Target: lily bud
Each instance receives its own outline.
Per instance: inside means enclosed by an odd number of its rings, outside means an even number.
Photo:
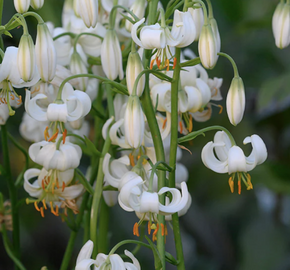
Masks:
[[[242,79],[239,77],[234,77],[231,83],[228,93],[226,101],[227,112],[230,122],[235,126],[240,123],[241,119],[242,120],[245,108],[245,94],[244,85]]]
[[[124,122],[125,134],[125,138],[129,145],[134,148],[139,148],[142,143],[144,135],[145,126],[145,122],[143,113],[140,101],[138,96],[130,96],[128,100],[127,106],[125,111]]]
[[[17,57],[17,63],[18,69],[22,79],[27,82],[27,81],[31,81],[33,78],[35,73],[36,61],[34,44],[32,38],[29,34],[23,34],[20,40],[18,52]]]
[[[37,27],[37,33],[35,49],[36,53],[36,61],[37,65],[40,75],[41,79],[45,82],[49,82],[50,81],[54,78],[56,70],[56,62],[57,60],[56,55],[56,51],[55,49],[53,40],[48,28],[46,24],[44,23],[40,23]]]
[[[217,23],[215,19],[213,18],[211,18],[209,19],[215,39],[217,51],[217,53],[219,53],[221,48],[221,41],[219,32]]]
[[[31,3],[30,4],[32,8],[37,10],[38,9],[39,9],[43,6],[44,2],[44,0],[31,0]]]
[[[70,68],[71,72],[75,75],[80,74],[87,74],[87,69],[79,53],[75,52],[74,52],[71,57],[70,64]],[[79,84],[78,89],[85,91],[88,83],[88,78],[84,77],[79,77],[81,78],[77,78],[77,80]]]
[[[199,55],[199,56],[203,66],[208,69],[213,69],[216,64],[218,58],[216,41],[212,28],[210,24],[207,24],[202,27],[202,30],[200,35],[198,47]]]
[[[84,0],[79,4],[79,8],[78,12],[83,21],[88,28],[93,27],[93,28],[95,27],[97,23],[98,13],[98,0]]]
[[[288,46],[290,42],[290,6],[289,4],[279,3],[275,11],[273,16],[272,23],[273,32],[275,40],[275,43],[278,48],[282,49]]]
[[[115,30],[108,30],[104,38],[101,48],[101,59],[103,71],[110,80],[115,80],[119,75],[119,79],[122,80],[124,76],[122,60],[122,55],[120,46],[117,35]]]
[[[18,13],[24,13],[28,11],[30,3],[30,0],[14,0],[14,4],[15,8]]]
[[[145,13],[146,1],[144,0],[136,0],[132,5],[130,9],[138,18],[143,18]],[[126,20],[125,25],[126,30],[129,32],[131,32],[132,28],[132,23],[130,21]],[[129,14],[126,15],[131,18],[133,17]]]
[[[195,40],[196,42],[199,38],[204,22],[204,19],[203,10],[200,6],[200,8],[194,8],[196,9],[190,8],[188,9],[194,21],[194,22],[196,29],[196,35]]]
[[[128,59],[128,65],[127,63],[126,73],[127,87],[130,95],[132,95],[133,94],[133,87],[137,77],[140,73],[144,70],[142,62],[138,52],[130,52]],[[143,75],[140,79],[137,86],[136,93],[135,93],[139,98],[142,94],[144,89],[145,83],[145,75]]]

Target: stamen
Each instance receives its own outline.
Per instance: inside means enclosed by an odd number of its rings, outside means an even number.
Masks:
[[[52,185],[52,191],[51,189],[52,194],[54,194],[55,182],[53,182]]]
[[[49,132],[48,131],[49,127],[47,126],[44,132],[44,137],[46,142],[50,136],[49,137]]]
[[[222,105],[218,105],[216,106],[220,108],[219,114],[221,114],[223,110],[223,106]]]
[[[1,96],[0,99],[0,103],[3,103],[4,105],[4,102]]]
[[[22,103],[22,97],[23,96],[19,95],[17,103],[17,105],[21,105]]]
[[[46,203],[44,198],[42,201],[44,209],[47,210],[47,208]]]
[[[35,88],[36,89],[32,91],[31,94],[31,95],[39,91],[40,90],[40,86],[39,86]]]
[[[65,144],[65,142],[67,134],[67,130],[65,129],[63,133],[63,144]]]
[[[157,240],[156,234],[157,234],[159,227],[159,225],[158,222],[156,228],[153,233],[152,238],[153,241]]]
[[[167,58],[165,67],[167,67],[167,71],[169,71],[170,65],[169,58],[168,60]]]
[[[193,119],[191,114],[189,114],[189,122],[188,131],[191,132],[193,128],[193,126],[192,119]]]
[[[35,201],[34,204],[35,208],[38,212],[41,211],[38,206],[37,201]]]
[[[133,234],[139,237],[140,235],[139,234],[138,223],[136,222],[133,227]]]
[[[238,183],[238,193],[240,196],[241,192],[241,177],[239,173],[239,175],[238,178],[239,176]]]
[[[161,224],[161,229],[162,233],[161,233],[163,237],[165,235],[165,231],[164,224],[161,223],[160,226]]]
[[[47,141],[50,142],[56,139],[58,135],[59,131],[57,128],[57,132],[56,130],[55,134],[51,135],[53,136]]]
[[[163,121],[162,129],[164,129],[166,125],[167,122],[167,118],[165,118],[164,123]]]
[[[6,98],[3,98],[5,104],[7,104]],[[18,105],[19,105],[19,104],[18,103]]]
[[[56,214],[58,217],[59,213],[59,208],[57,204],[56,206]]]
[[[155,59],[153,59],[150,64],[150,69],[152,69],[155,61]]]
[[[45,190],[44,178],[43,180],[42,178],[42,189]]]
[[[131,152],[129,155],[130,163],[130,164],[133,168],[135,166],[134,157]]]
[[[158,56],[157,58],[156,56],[156,62],[158,69],[160,69],[161,61]]]
[[[121,49],[122,52],[125,48],[125,44],[122,44]]]
[[[231,176],[229,179],[229,184],[231,192],[232,194],[234,191],[234,182]]]
[[[151,223],[152,222],[148,221],[148,233],[150,236],[151,232]]]
[[[44,211],[42,206],[40,209],[41,216],[44,218]]]
[[[176,56],[175,58],[174,56],[173,69],[175,69],[177,62]]]
[[[181,135],[183,132],[183,126],[181,121],[179,123],[180,131]]]
[[[59,188],[59,182],[57,177],[56,179],[56,184],[58,190]]]
[[[66,187],[65,182],[63,182],[62,187],[62,193],[64,191],[65,187]]]
[[[10,93],[11,100],[15,100],[15,96],[11,94]]]
[[[253,186],[251,182],[251,178],[250,174],[247,174],[247,183],[248,185],[247,190],[253,189]]]

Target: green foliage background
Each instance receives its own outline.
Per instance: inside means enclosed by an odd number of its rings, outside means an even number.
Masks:
[[[244,119],[236,128],[230,125],[225,110],[220,116],[216,107],[214,116],[206,125],[218,123],[227,127],[234,135],[238,144],[242,146],[243,139],[248,135],[257,134],[263,138],[267,146],[269,155],[267,161],[258,167],[251,173],[254,190],[250,191],[242,190],[242,194],[231,194],[228,185],[228,175],[219,175],[205,168],[201,161],[200,155],[202,147],[213,138],[213,133],[207,134],[205,138],[199,137],[191,144],[186,145],[192,150],[192,155],[183,150],[183,160],[190,172],[188,183],[192,197],[192,205],[187,214],[181,218],[181,223],[187,269],[204,270],[259,270],[282,270],[290,269],[289,229],[290,225],[290,150],[290,47],[282,50],[275,47],[271,23],[272,15],[279,0],[246,0],[242,1],[232,0],[213,0],[214,13],[219,26],[222,43],[222,51],[231,55],[235,60],[245,84],[247,101]],[[21,209],[21,227],[23,258],[24,265],[30,265],[30,269],[38,269],[46,264],[49,270],[58,269],[64,252],[69,232],[64,222],[48,213],[44,219],[34,210],[33,206],[22,204]],[[125,213],[116,206],[112,209],[109,227],[112,231],[110,238],[110,246],[122,239],[133,237],[131,230],[136,219],[134,214]],[[214,70],[209,72],[211,77],[223,77],[222,95],[225,97],[233,75],[231,65],[226,59],[220,58]],[[54,22],[59,27],[63,0],[46,0],[45,5],[39,12],[43,18]],[[18,128],[24,108],[16,111],[16,116],[9,119],[7,128],[28,148],[29,144],[19,137]],[[21,170],[24,162],[21,153],[11,146],[11,162],[15,176]],[[2,245],[0,243],[0,269],[7,270],[12,269],[12,264],[8,260]],[[5,1],[3,23],[7,22],[14,12],[13,1]],[[145,264],[150,263],[142,269],[152,268],[152,255],[142,251],[136,257]],[[22,31],[18,30],[13,32],[15,41],[5,37],[5,45],[16,45]],[[174,254],[173,239],[168,237],[167,244],[168,250]],[[4,181],[0,180],[0,189],[7,197],[8,191]],[[82,244],[81,236],[75,251],[76,256]],[[246,154],[250,153],[251,148],[247,144],[244,148]],[[193,128],[198,129],[205,125],[197,122]],[[18,196],[25,197],[23,189]],[[195,42],[192,47],[197,52],[197,46]],[[35,22],[31,20],[31,30]],[[221,103],[225,107],[225,98]]]

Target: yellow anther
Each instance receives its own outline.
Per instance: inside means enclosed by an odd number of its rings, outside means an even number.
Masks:
[[[37,211],[41,211],[38,206],[37,201],[35,201],[34,204],[35,208]]]
[[[48,131],[49,127],[47,126],[44,132],[44,137],[46,141],[47,141],[50,136],[49,137],[49,132]]]
[[[139,237],[140,236],[139,233],[138,223],[136,222],[133,227],[133,234]]]
[[[131,152],[129,155],[130,164],[133,168],[135,165],[134,157]]]
[[[162,128],[163,130],[165,127],[167,122],[167,118],[165,118],[163,123]]]
[[[44,218],[44,211],[42,206],[40,209],[41,216]]]
[[[43,199],[42,202],[44,209],[47,210],[47,206],[46,205],[45,199]]]
[[[232,194],[234,191],[234,183],[232,177],[230,177],[229,180],[229,186]]]
[[[59,132],[58,128],[57,130],[51,137],[48,141],[49,142],[54,141],[57,137]]]
[[[191,113],[190,115],[189,113],[189,122],[188,131],[191,132],[193,128],[192,117]]]
[[[63,144],[65,144],[65,142],[67,134],[67,130],[65,129],[63,133]]]
[[[174,56],[173,69],[175,69],[177,62],[176,56],[175,58]]]
[[[223,106],[222,105],[218,105],[216,106],[220,108],[219,114],[221,114],[223,110]]]
[[[152,222],[148,221],[148,233],[150,236],[151,232],[151,223]]]
[[[64,191],[65,187],[66,187],[65,182],[63,182],[62,187],[62,193]]]

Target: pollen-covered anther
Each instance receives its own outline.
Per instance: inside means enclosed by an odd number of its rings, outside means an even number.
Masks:
[[[216,106],[220,108],[219,114],[221,114],[223,110],[223,106],[222,105],[218,105]]]
[[[66,186],[64,181],[62,184],[62,193],[64,190]]]
[[[151,222],[149,220],[147,226],[148,224],[148,233],[150,236],[151,232]]]
[[[67,129],[65,129],[63,133],[63,144],[65,144],[65,142],[67,134]]]
[[[43,199],[42,202],[44,209],[47,210],[47,206],[46,205],[45,199]]]
[[[36,200],[34,203],[35,208],[39,213],[40,211],[40,210],[38,206],[38,202]]]
[[[234,191],[234,182],[232,177],[230,177],[229,180],[229,186],[232,194]]]
[[[167,122],[167,118],[165,118],[163,123],[162,128],[163,130],[165,127]]]
[[[247,185],[247,190],[253,189],[253,186],[251,182],[251,178],[250,174],[247,174],[247,181],[248,187]]]
[[[173,65],[173,69],[175,69],[177,62],[177,60],[175,56],[174,58]]]
[[[50,136],[48,131],[49,127],[48,126],[45,128],[44,135],[45,141],[47,141]]]
[[[49,142],[54,141],[57,137],[59,132],[58,128],[57,130],[51,137],[48,141]]]
[[[53,182],[52,185],[52,191],[51,189],[52,194],[54,194],[55,186],[55,182]]]
[[[179,121],[180,133],[183,133],[183,126],[181,121]]]
[[[44,218],[44,211],[42,206],[40,209],[41,216]]]
[[[156,228],[153,233],[152,237],[152,241],[156,241],[157,239],[157,235],[156,237],[159,228],[159,224],[157,222]]]
[[[152,69],[155,61],[155,59],[153,59],[152,61],[151,59],[150,68],[151,69]]]
[[[11,94],[10,95],[11,100],[15,100],[15,96]]]
[[[22,103],[22,97],[23,96],[19,95],[17,103],[17,105],[21,105]]]
[[[56,204],[56,209],[54,210],[53,206],[52,201],[50,201],[51,211],[51,213],[55,215],[55,216],[59,216],[59,209],[57,205]]]
[[[189,114],[189,118],[188,131],[191,132],[193,128],[193,126],[192,119],[193,119],[191,114]]]
[[[129,155],[130,164],[133,168],[135,165],[134,157],[131,152]]]
[[[167,69],[165,70],[169,71],[170,67],[170,63],[168,58],[166,61],[165,67],[167,67]]]
[[[45,190],[45,186],[44,179],[42,179],[41,186],[42,184],[42,189]]]
[[[156,57],[156,61],[158,69],[160,69],[161,64],[161,60],[158,58],[160,57]]]
[[[241,174],[238,174],[238,194],[241,194]]]
[[[136,222],[133,227],[133,235],[136,235],[137,237],[141,236],[139,234],[139,226],[137,222]]]

